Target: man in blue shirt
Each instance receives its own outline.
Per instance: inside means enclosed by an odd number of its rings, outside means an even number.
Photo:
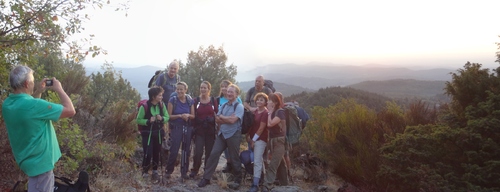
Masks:
[[[232,84],[228,86],[226,97],[227,95],[228,102],[220,107],[217,116],[215,117],[216,123],[220,125],[220,129],[217,135],[216,140],[206,165],[202,180],[198,184],[199,187],[203,187],[209,184],[217,166],[220,157],[223,151],[227,148],[229,153],[230,159],[232,160],[233,174],[235,177],[235,182],[230,184],[229,187],[235,190],[239,188],[242,178],[241,169],[241,163],[239,155],[240,142],[242,137],[241,132],[241,124],[244,112],[244,107],[236,99],[240,92],[239,88],[236,85]]]

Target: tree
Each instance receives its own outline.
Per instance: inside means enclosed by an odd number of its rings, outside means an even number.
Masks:
[[[467,62],[463,69],[459,69],[457,73],[452,73],[452,81],[446,83],[446,94],[451,96],[452,102],[443,117],[443,121],[435,125],[408,126],[403,134],[398,135],[380,149],[383,156],[383,164],[378,174],[380,181],[385,181],[386,185],[380,187],[392,191],[500,191],[500,185],[499,180],[500,160],[500,111],[500,77],[498,69],[491,73],[489,69],[482,69],[480,64]]]
[[[2,77],[8,77],[8,73],[13,65],[22,64],[30,66],[37,65],[39,58],[55,54],[61,54],[56,57],[64,57],[78,63],[89,54],[95,56],[101,53],[107,53],[103,49],[92,44],[93,35],[78,41],[72,41],[68,38],[84,30],[83,23],[91,18],[84,11],[95,8],[103,8],[104,5],[112,7],[109,0],[56,0],[52,1],[38,0],[0,0],[0,74]],[[0,81],[0,92],[4,98],[8,89],[8,82],[3,78]],[[116,10],[124,10],[128,9],[126,4],[116,5]],[[65,54],[60,51],[64,48],[66,49]],[[87,45],[89,48],[82,48]]]
[[[227,60],[227,56],[224,51],[222,46],[216,49],[212,44],[209,47],[205,49],[201,46],[197,52],[191,51],[188,53],[188,57],[187,62],[185,66],[181,63],[179,74],[181,75],[181,79],[189,85],[188,93],[195,97],[199,95],[199,88],[202,81],[207,81],[211,83],[212,87],[211,91],[213,96],[217,96],[220,88],[220,83],[224,80],[229,80],[235,84],[235,80],[234,78],[237,74],[237,66],[232,64],[228,66],[226,64]]]
[[[68,56],[76,59],[91,52],[94,56],[100,53],[101,49],[96,46],[91,46],[84,52],[78,44],[79,43],[72,42],[67,38],[84,30],[83,23],[91,18],[83,11],[89,8],[102,7],[106,4],[110,4],[110,0],[79,0],[75,1],[65,0],[48,1],[40,0],[0,0],[0,16],[2,24],[0,28],[0,49],[5,51],[12,56],[21,59],[27,59],[32,55],[49,54],[52,50],[50,49],[40,50],[30,53],[28,49],[34,43],[55,45],[49,47],[58,48],[64,44],[69,47]],[[116,9],[119,10],[127,9],[126,5],[122,4]],[[94,36],[91,34],[89,40]]]

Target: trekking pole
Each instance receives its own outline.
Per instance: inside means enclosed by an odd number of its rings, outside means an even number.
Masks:
[[[182,146],[181,151],[182,149],[181,156],[181,180],[182,184],[184,182],[184,178],[183,175],[185,171],[186,167],[185,165],[186,161],[185,157],[186,155],[186,141],[187,127],[185,126],[183,126],[182,135]]]
[[[144,151],[144,154],[145,160],[148,160],[151,155],[152,157],[152,154],[150,154],[150,150],[151,152],[152,153],[150,142],[152,134],[152,124],[150,127],[150,130],[147,144],[146,151]],[[146,174],[149,172],[149,166],[148,166]],[[149,161],[151,161],[150,159]],[[143,168],[144,170],[144,167]]]

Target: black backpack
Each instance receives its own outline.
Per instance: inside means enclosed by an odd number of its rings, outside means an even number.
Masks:
[[[241,127],[242,127],[241,132],[243,134],[247,134],[251,128],[254,122],[254,120],[255,118],[253,113],[249,110],[245,108],[244,111]],[[227,101],[222,107],[221,111],[223,111],[224,108],[227,103]],[[235,111],[238,105],[234,105],[234,109],[233,110]],[[238,104],[240,104],[239,102]]]
[[[157,78],[159,78],[160,75],[164,75],[164,80],[161,85],[162,87],[167,81],[166,77],[167,75],[167,71],[161,70],[157,70],[153,76],[151,78],[148,83],[148,88],[150,88],[154,86],[156,82]],[[176,76],[177,82],[180,82],[180,77],[177,73]]]
[[[72,180],[65,177],[61,177],[55,176],[54,190],[52,191],[57,192],[89,192],[91,191],[89,185],[89,176],[87,172],[82,170],[79,174],[78,180],[76,181],[72,181]],[[21,186],[20,185],[21,181],[17,181],[12,190],[13,191],[27,191]]]
[[[271,80],[264,80],[264,86],[267,87],[274,93],[276,90],[273,85],[273,81]]]

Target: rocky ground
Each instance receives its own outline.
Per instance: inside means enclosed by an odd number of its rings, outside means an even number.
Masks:
[[[210,184],[200,189],[197,185],[201,178],[202,171],[193,179],[189,179],[182,181],[180,177],[180,168],[178,164],[172,174],[170,179],[162,178],[162,182],[156,183],[151,182],[150,178],[143,178],[137,173],[134,177],[139,178],[139,186],[131,187],[126,187],[126,190],[132,192],[158,191],[193,192],[234,191],[248,191],[251,184],[251,176],[249,175],[245,178],[238,190],[229,189],[228,185],[230,182],[229,174],[223,173],[221,171],[226,162],[224,155],[222,155],[215,173]],[[287,186],[276,186],[271,190],[275,192],[289,192],[298,191],[302,192],[307,191],[338,191],[344,183],[341,179],[333,175],[326,176],[322,181],[310,182],[311,178],[318,175],[321,168],[317,170],[311,170],[301,165],[294,165],[292,169],[292,174],[294,183]],[[164,171],[165,166],[163,166]]]

